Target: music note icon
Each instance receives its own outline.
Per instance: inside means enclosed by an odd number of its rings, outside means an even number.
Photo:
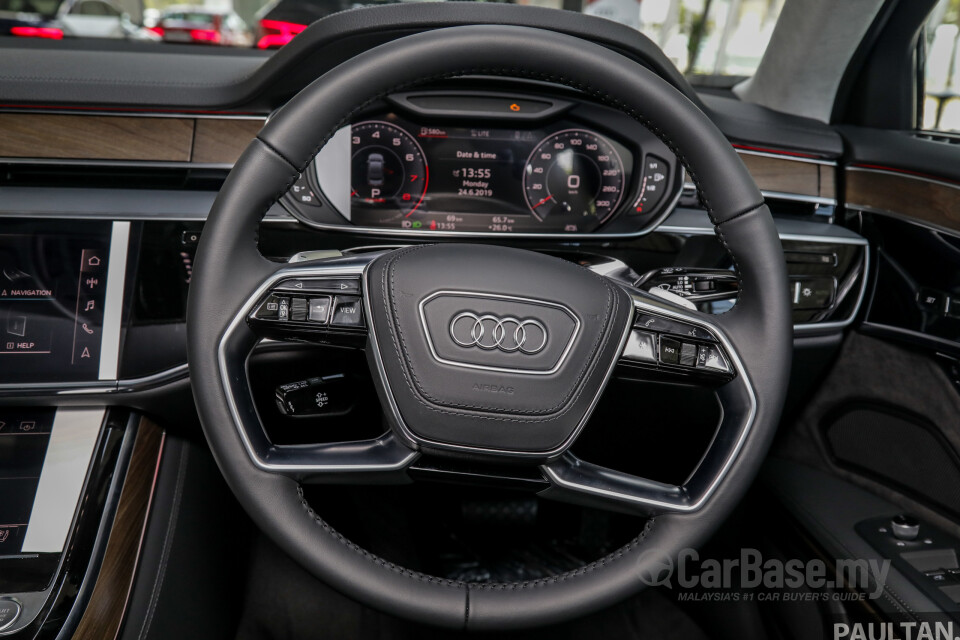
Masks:
[[[89,311],[94,309],[95,305],[95,300],[91,300],[86,303],[85,311]]]

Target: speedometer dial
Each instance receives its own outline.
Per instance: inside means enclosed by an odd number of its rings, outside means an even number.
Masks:
[[[602,136],[582,129],[569,129],[555,133],[541,141],[530,155],[524,169],[523,185],[526,201],[533,215],[542,222],[549,219],[551,223],[562,223],[566,231],[579,231],[582,226],[594,226],[608,218],[618,207],[623,197],[625,181],[623,162],[613,145]]]
[[[428,168],[422,148],[410,134],[395,125],[380,121],[366,121],[351,126],[351,200],[353,208],[380,209],[398,212],[403,216],[408,216],[420,207],[424,199],[429,181]]]

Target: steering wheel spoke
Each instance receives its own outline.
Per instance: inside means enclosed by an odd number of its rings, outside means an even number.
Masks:
[[[262,467],[270,471],[291,476],[306,484],[401,484],[411,482],[406,470],[420,457],[418,453],[409,448],[398,438],[392,434],[386,434],[380,438],[351,442],[290,447],[270,446],[265,452]]]
[[[391,433],[369,440],[308,445],[279,446],[272,443],[265,432],[251,394],[246,369],[247,360],[253,348],[265,337],[274,340],[309,342],[340,346],[363,347],[367,338],[361,299],[362,290],[361,277],[365,267],[377,254],[294,263],[275,270],[260,283],[226,329],[218,346],[218,357],[222,375],[223,391],[242,442],[254,464],[262,470],[292,477],[304,482],[365,484],[407,482],[406,470],[420,455]]]
[[[642,374],[644,378],[713,388],[722,408],[722,416],[713,439],[697,467],[682,485],[667,484],[594,464],[579,458],[570,452],[540,467],[551,486],[540,494],[544,497],[596,507],[642,514],[697,511],[710,499],[734,463],[753,425],[757,408],[756,395],[736,345],[717,317],[683,309],[648,295],[640,290],[629,288],[635,307],[634,324],[619,362],[625,371]]]

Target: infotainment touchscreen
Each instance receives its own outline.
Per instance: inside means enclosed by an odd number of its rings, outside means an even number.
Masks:
[[[17,384],[96,381],[116,377],[115,367],[103,377],[101,365],[105,352],[115,353],[118,339],[124,265],[111,269],[111,241],[120,239],[124,244],[122,254],[125,259],[127,235],[115,233],[115,225],[128,223],[58,221],[5,221],[0,227],[0,384]],[[121,281],[119,294],[107,296],[111,278]],[[105,328],[114,335],[104,337]]]

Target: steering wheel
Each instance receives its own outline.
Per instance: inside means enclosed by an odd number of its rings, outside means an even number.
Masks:
[[[775,432],[787,388],[792,345],[792,329],[782,249],[770,214],[753,180],[725,137],[690,101],[652,72],[606,48],[559,33],[517,26],[466,26],[440,29],[405,37],[360,54],[312,83],[275,114],[240,158],[223,186],[205,225],[195,264],[188,311],[189,362],[194,395],[208,443],[229,485],[257,525],[300,565],[342,593],[384,612],[447,628],[497,630],[552,624],[591,612],[638,592],[664,559],[702,543],[727,516],[753,480]],[[420,245],[380,252],[281,265],[261,256],[256,242],[260,221],[334,133],[370,102],[417,84],[465,75],[522,77],[564,85],[631,115],[673,149],[694,182],[721,242],[732,256],[741,284],[735,308],[719,316],[690,311],[558,258],[513,248],[462,244]],[[646,515],[648,523],[631,543],[592,564],[548,579],[508,584],[481,584],[442,579],[399,567],[353,544],[324,521],[303,498],[302,483],[392,483],[410,480],[406,471],[420,459],[435,454],[528,467],[543,475],[546,498]],[[247,358],[264,333],[272,295],[290,286],[332,286],[355,294],[353,326],[327,327],[321,341],[361,341],[390,430],[375,440],[292,447],[270,443],[253,403],[246,372]],[[581,461],[570,452],[619,361],[649,359],[635,318],[663,327],[649,375],[671,378],[684,371],[714,388],[724,415],[707,453],[684,485],[668,485]],[[623,428],[637,429],[648,419],[640,412],[623,416]],[[681,349],[683,361],[671,364],[671,346]]]

